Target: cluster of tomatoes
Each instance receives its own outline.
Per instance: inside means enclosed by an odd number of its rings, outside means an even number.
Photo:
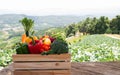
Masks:
[[[35,36],[32,37],[34,38],[27,37],[24,35],[22,35],[22,43],[27,43],[28,45],[28,49],[30,54],[39,54],[43,52],[51,50],[50,49],[51,43],[56,39],[54,38],[53,38],[47,35],[44,36],[39,39]]]

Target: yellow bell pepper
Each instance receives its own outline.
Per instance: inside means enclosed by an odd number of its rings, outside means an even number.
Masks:
[[[28,43],[32,42],[32,39],[31,38],[26,36],[26,34],[23,34],[21,37],[22,44],[23,43]],[[35,40],[37,40],[39,39],[35,36],[33,36],[34,41]]]
[[[29,37],[27,37],[25,41],[27,43],[33,42],[31,41],[33,40]],[[35,36],[33,36],[34,41],[35,40],[37,40],[39,39]]]

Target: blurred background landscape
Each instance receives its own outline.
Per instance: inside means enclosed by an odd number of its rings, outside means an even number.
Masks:
[[[12,58],[11,57],[15,52],[15,51],[14,47],[16,43],[21,42],[21,36],[24,32],[24,30],[22,26],[19,22],[19,20],[23,19],[25,17],[32,19],[35,23],[34,27],[35,33],[35,35],[39,37],[42,36],[47,33],[52,35],[52,33],[57,34],[55,35],[60,36],[66,40],[69,45],[69,51],[72,55],[72,62],[102,62],[115,61],[119,61],[120,59],[120,14],[119,7],[120,9],[119,1],[109,0],[104,1],[104,0],[99,1],[93,0],[90,1],[86,0],[85,1],[79,0],[72,0],[68,1],[60,0],[58,2],[54,0],[50,1],[46,0],[42,2],[43,1],[34,1],[32,0],[28,2],[29,1],[19,1],[15,0],[11,2],[11,1],[6,0],[4,1],[0,1],[0,52],[0,66],[3,67],[7,65],[12,62]],[[68,2],[68,4],[65,3]]]

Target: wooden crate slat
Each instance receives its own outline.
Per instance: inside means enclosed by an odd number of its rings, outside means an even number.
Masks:
[[[70,75],[71,71],[72,70],[53,70],[54,74],[69,74]]]
[[[14,75],[54,75],[52,71],[14,71]]]
[[[13,66],[15,70],[18,69],[70,69],[71,67],[71,63],[69,62],[27,62],[21,63],[17,62],[13,64]]]
[[[58,54],[51,55],[47,55],[33,54],[16,54],[18,55],[13,55],[13,62],[20,61],[70,61],[71,59],[70,58],[70,54],[64,54],[56,55]]]
[[[40,71],[42,70],[37,71],[31,70],[29,71],[14,71],[14,75],[70,75],[70,70],[48,70]]]

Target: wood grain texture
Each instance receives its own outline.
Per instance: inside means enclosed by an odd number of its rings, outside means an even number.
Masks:
[[[51,55],[47,55],[33,54],[17,54],[12,56],[13,60],[13,62],[20,61],[70,61],[71,59],[71,58],[70,54],[62,54],[58,55],[58,54]]]
[[[72,75],[120,75],[120,62],[119,61],[117,62],[90,62],[76,63],[72,63],[72,67],[71,65],[72,69],[71,72],[72,70]]]
[[[88,62],[80,63],[82,62],[75,63],[77,62],[73,62],[72,61],[71,66],[72,64],[71,69],[72,67],[71,71],[71,75],[120,75],[120,62],[100,62],[102,63],[98,62]],[[14,64],[12,64],[8,66],[2,70],[0,70],[0,75],[12,75],[12,69],[13,71],[12,65]]]
[[[37,70],[39,71],[30,70],[28,71],[14,71],[14,75],[70,75],[70,71],[68,70],[51,70],[41,71]]]
[[[18,69],[30,69],[28,70],[35,69],[45,69],[43,70],[48,69],[61,69],[65,70],[66,69],[70,69],[71,67],[71,63],[69,62],[25,62],[23,63],[19,62],[15,62],[17,63],[13,63],[13,66],[15,70]]]

